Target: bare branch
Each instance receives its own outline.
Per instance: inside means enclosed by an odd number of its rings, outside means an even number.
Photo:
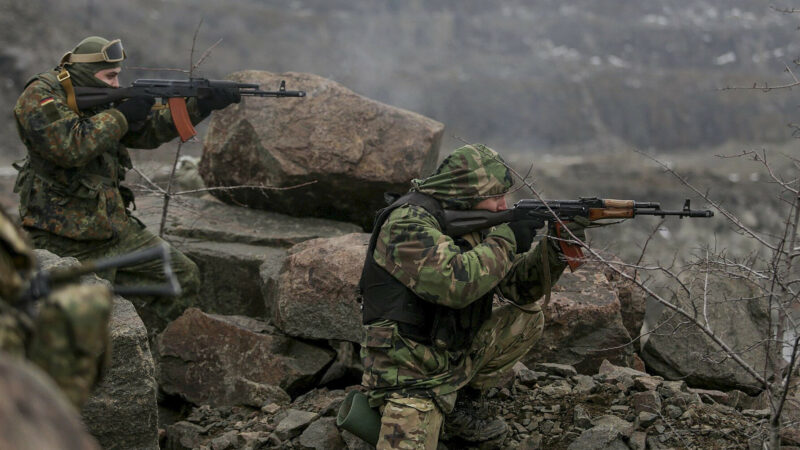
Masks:
[[[703,314],[706,326],[710,331],[711,329],[710,322],[708,318],[708,281],[709,277],[708,262],[708,250],[706,253],[706,269],[704,278],[703,295]]]
[[[155,71],[169,71],[183,73],[191,73],[185,69],[171,68],[149,67],[134,66],[132,67],[126,67],[125,70]]]
[[[609,262],[584,242],[576,237],[565,225],[564,230],[569,234],[572,240],[586,250],[600,262],[615,272],[623,278],[629,280],[643,290],[647,295],[666,307],[674,311],[685,318],[696,326],[760,384],[765,387],[769,386],[767,379],[757,371],[711,330],[702,324],[684,309],[662,297],[640,281],[632,277]],[[496,159],[501,163],[527,186],[531,191],[548,209],[550,213],[558,223],[565,224],[561,220],[543,199],[533,186],[521,177],[519,173],[503,161]],[[699,194],[704,195],[673,171],[673,175],[677,177],[684,184]],[[703,196],[716,208],[721,211],[725,211],[705,195]],[[655,158],[649,157],[665,168],[665,164]],[[738,219],[731,215],[731,220],[738,224]],[[759,237],[754,235],[758,242],[762,241]],[[769,248],[774,248],[770,245],[764,243]]]
[[[253,185],[247,185],[229,186],[206,188],[175,192],[171,194],[174,196],[198,193],[220,191],[231,191],[243,189],[271,190],[275,191],[279,191],[295,189],[318,183],[316,179],[311,181],[290,186],[281,187],[279,186]]]
[[[133,170],[142,178],[146,181],[151,188],[153,188],[162,195],[168,193],[153,181],[137,168],[133,166]]]
[[[787,373],[782,384],[781,391],[781,396],[778,403],[776,406],[772,415],[773,426],[779,426],[778,422],[780,419],[782,411],[786,401],[787,396],[791,386],[791,380],[798,362],[798,357],[800,353],[800,335],[795,340],[793,347],[790,363],[787,369]]]
[[[760,86],[755,82],[752,87],[732,86],[727,86],[719,90],[759,90],[763,92],[769,92],[773,90],[789,89],[796,86],[800,85],[800,82],[789,67],[789,66],[785,64],[785,71],[789,73],[793,81],[789,83],[781,85],[769,86],[766,81]]]
[[[769,8],[777,12],[787,14],[793,14],[799,12],[800,12],[800,9],[796,8],[779,8],[775,6],[769,4]]]
[[[213,44],[207,49],[204,52],[195,64],[194,63],[193,69],[195,69],[199,67],[210,55],[213,49],[219,45],[222,41],[222,37],[218,41]]]
[[[684,185],[696,193],[722,214],[740,230],[757,241],[765,247],[777,252],[777,247],[767,242],[752,230],[741,222],[739,218],[722,207],[719,203],[714,201],[705,193],[696,188],[683,177],[678,174],[665,163],[639,150],[633,150],[640,154],[655,162],[676,178]]]

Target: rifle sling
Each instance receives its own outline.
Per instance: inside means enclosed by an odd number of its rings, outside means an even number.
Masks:
[[[65,92],[67,96],[67,103],[70,108],[77,114],[79,113],[75,93],[69,72],[64,68],[62,67],[57,77],[57,78]]]

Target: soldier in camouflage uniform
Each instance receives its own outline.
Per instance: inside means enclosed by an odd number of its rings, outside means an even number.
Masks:
[[[112,300],[110,289],[102,285],[72,285],[55,290],[46,298],[40,300],[36,306],[36,314],[32,317],[22,310],[25,305],[20,304],[19,297],[33,274],[33,256],[30,247],[12,221],[0,209],[0,350],[16,357],[29,359],[50,375],[73,405],[79,410],[88,397],[91,389],[99,380],[109,361],[110,356],[109,323]]]
[[[487,209],[493,211],[506,210],[505,195],[513,184],[510,173],[497,152],[478,144],[459,148],[446,158],[431,177],[412,181],[412,191],[379,213],[361,281],[365,329],[361,355],[364,363],[363,385],[369,389],[370,405],[383,410],[378,449],[436,449],[443,421],[448,438],[483,444],[500,443],[508,430],[504,422],[478,407],[480,394],[497,383],[542,335],[544,313],[536,302],[545,292],[544,280],[556,280],[567,266],[556,243],[548,238],[530,250],[535,231],[526,223],[504,224],[459,237],[446,236],[437,217],[442,209]],[[576,236],[583,238],[582,226],[571,227]],[[493,301],[506,303],[493,309]]]
[[[64,56],[59,67],[37,75],[30,80],[14,108],[19,134],[28,151],[14,190],[20,194],[20,215],[23,227],[27,230],[37,248],[44,248],[62,257],[71,256],[82,261],[117,255],[152,246],[163,242],[130,213],[134,195],[130,189],[121,184],[132,165],[127,147],[152,149],[176,137],[177,133],[168,109],[152,113],[153,98],[131,98],[114,106],[78,111],[71,93],[73,86],[96,87],[119,87],[120,64],[125,57],[120,40],[109,41],[99,37],[88,37]],[[130,298],[152,334],[196,302],[199,285],[198,267],[178,250],[171,249],[172,266],[185,293],[179,298]],[[118,285],[149,284],[164,278],[158,261],[98,274]],[[238,91],[216,88],[204,99],[190,99],[187,103],[191,121],[196,124],[212,112],[240,100]]]

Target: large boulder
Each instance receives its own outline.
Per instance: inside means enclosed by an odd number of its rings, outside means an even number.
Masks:
[[[359,231],[360,227],[348,223],[316,218],[297,218],[278,213],[228,205],[214,199],[210,200],[188,197],[176,197],[172,201],[165,229],[169,241],[198,265],[201,281],[199,303],[195,306],[209,313],[229,315],[243,315],[262,318],[270,317],[272,308],[267,301],[272,284],[261,282],[262,275],[270,279],[281,267],[286,254],[285,249],[304,241],[315,238],[337,236]],[[160,223],[163,200],[152,196],[144,196],[137,200],[139,218],[153,230],[157,230]]]
[[[0,352],[0,448],[22,450],[56,449],[73,450],[99,450],[99,444],[87,431],[74,408],[50,378],[37,367],[23,360]]]
[[[235,242],[245,244],[270,246],[287,248],[303,241],[320,237],[330,237],[360,231],[359,227],[348,223],[316,218],[296,218],[274,212],[257,210],[224,204],[218,201],[182,196],[178,196],[171,200],[165,232],[172,237],[171,241],[180,241],[175,237],[199,239],[222,242]],[[143,196],[137,199],[137,216],[154,232],[159,229],[163,199],[152,196]]]
[[[279,403],[289,400],[280,390],[295,395],[313,386],[333,359],[333,352],[275,333],[267,323],[244,317],[208,315],[195,308],[190,308],[180,317],[168,325],[158,340],[160,364],[160,386],[166,393],[178,395],[195,404],[210,404],[215,406],[244,405],[259,407],[269,403]]]
[[[110,331],[112,346],[111,365],[102,382],[93,391],[82,411],[83,418],[91,432],[104,448],[116,448],[158,449],[158,424],[157,385],[155,377],[155,365],[150,350],[147,331],[131,302],[116,296],[114,303],[110,324]]]
[[[267,318],[272,308],[265,300],[265,294],[269,289],[264,289],[261,282],[261,274],[279,270],[286,256],[286,249],[237,243],[196,240],[192,239],[179,242],[175,245],[198,265],[201,277],[199,303],[195,306],[208,313],[228,315],[244,315],[257,318]]]
[[[370,236],[364,233],[354,233],[338,237],[306,241],[291,248],[278,277],[274,293],[274,319],[276,326],[289,335],[313,339],[330,339],[360,342],[362,333],[360,304],[357,298],[357,288]]]
[[[293,186],[314,181],[312,185],[286,190],[239,189],[213,192],[222,200],[261,209],[268,209],[296,216],[326,217],[356,223],[369,228],[375,210],[384,206],[383,193],[387,191],[405,192],[411,179],[427,174],[434,169],[444,128],[442,124],[426,117],[365,98],[332,81],[312,74],[296,73],[275,74],[261,71],[244,71],[231,74],[228,78],[239,82],[256,83],[265,88],[275,88],[284,79],[290,89],[306,90],[308,97],[297,99],[277,99],[245,98],[239,103],[213,115],[205,138],[200,173],[208,186]]]
[[[683,380],[695,387],[723,390],[737,389],[753,395],[761,391],[763,387],[720,349],[713,341],[685,318],[660,305],[648,303],[647,322],[642,331],[649,331],[642,343],[641,355],[650,371],[670,380]],[[767,297],[761,289],[750,280],[711,273],[706,281],[704,274],[698,274],[696,278],[687,282],[688,291],[680,290],[671,300],[704,323],[707,317],[710,329],[738,355],[759,373],[774,373],[773,367],[765,366],[765,361],[771,360],[765,352],[765,346],[757,344],[769,341],[770,323],[767,306]]]
[[[616,365],[630,366],[633,349],[630,336],[622,321],[620,301],[616,291],[602,271],[586,269],[582,267],[575,272],[565,272],[553,287],[551,300],[546,309],[547,318],[542,338],[522,360],[530,368],[537,362],[547,362],[572,365],[582,374],[595,374],[605,358]]]

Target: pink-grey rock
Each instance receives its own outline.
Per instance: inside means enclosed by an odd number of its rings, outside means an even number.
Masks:
[[[314,181],[314,184],[294,189],[261,191],[254,188],[213,193],[223,201],[300,216],[326,217],[356,223],[369,228],[375,210],[384,206],[383,192],[405,192],[411,179],[426,175],[434,169],[444,128],[442,124],[421,115],[365,98],[335,82],[312,74],[300,73],[277,74],[261,71],[243,71],[231,74],[228,78],[235,81],[259,84],[263,87],[275,87],[284,79],[289,89],[307,91],[306,98],[290,99],[244,98],[241,103],[214,113],[204,143],[200,172],[206,184],[211,187],[244,185],[293,186]]]
[[[311,412],[293,409],[289,409],[284,417],[279,422],[276,427],[274,432],[277,437],[282,440],[290,439],[299,435],[314,421],[319,418],[318,414]]]
[[[336,426],[336,419],[332,417],[318,419],[309,425],[303,432],[298,439],[299,444],[303,449],[310,450],[339,450],[348,448]]]
[[[612,287],[616,292],[620,302],[620,311],[623,323],[631,337],[636,337],[640,334],[646,310],[646,300],[647,294],[638,286],[632,281],[621,275],[605,264],[591,262],[586,264],[586,270],[598,270],[602,271]],[[615,264],[614,267],[620,270],[626,275],[632,278],[638,279],[638,276],[632,268],[624,266],[620,264]],[[605,258],[613,263],[623,263],[617,256],[609,255]]]
[[[637,414],[641,412],[659,413],[661,409],[661,400],[658,392],[652,391],[637,392],[630,395],[629,400],[630,405],[632,406]]]
[[[586,270],[582,268],[573,273],[565,272],[553,287],[551,300],[546,309],[547,317],[543,334],[541,339],[521,361],[531,367],[537,362],[545,362],[571,365],[581,374],[595,374],[603,360],[607,359],[615,364],[624,366],[629,365],[633,351],[629,334],[622,321],[619,298],[614,288],[602,272]]]
[[[287,400],[280,390],[296,395],[300,392],[313,386],[333,357],[333,352],[278,334],[267,334],[268,326],[253,319],[208,315],[195,308],[190,308],[168,326],[158,339],[160,363],[160,385],[166,393],[178,395],[193,403],[220,406],[241,404],[259,407],[269,403],[281,403]],[[261,404],[253,405],[254,398]]]
[[[310,217],[303,218],[293,217],[275,212],[251,209],[236,205],[229,205],[219,201],[186,197],[177,197],[172,200],[165,228],[166,233],[171,236],[171,242],[181,242],[180,238],[184,238],[272,247],[288,248],[303,241],[321,237],[331,237],[361,231],[360,227],[349,223]],[[160,225],[163,200],[152,196],[139,196],[137,200],[137,216],[151,229],[157,229]]]
[[[131,302],[120,297],[115,297],[110,323],[110,332],[112,348],[111,365],[100,384],[94,389],[82,411],[82,416],[89,429],[105,449],[118,445],[125,448],[158,449],[158,419],[157,388],[155,362],[151,353],[146,328]]]
[[[274,310],[274,322],[279,329],[291,336],[313,339],[330,339],[360,342],[362,330],[360,306],[357,297],[357,288],[370,235],[363,233],[353,233],[339,237],[314,239],[297,245],[291,248],[279,275],[272,303]]]

